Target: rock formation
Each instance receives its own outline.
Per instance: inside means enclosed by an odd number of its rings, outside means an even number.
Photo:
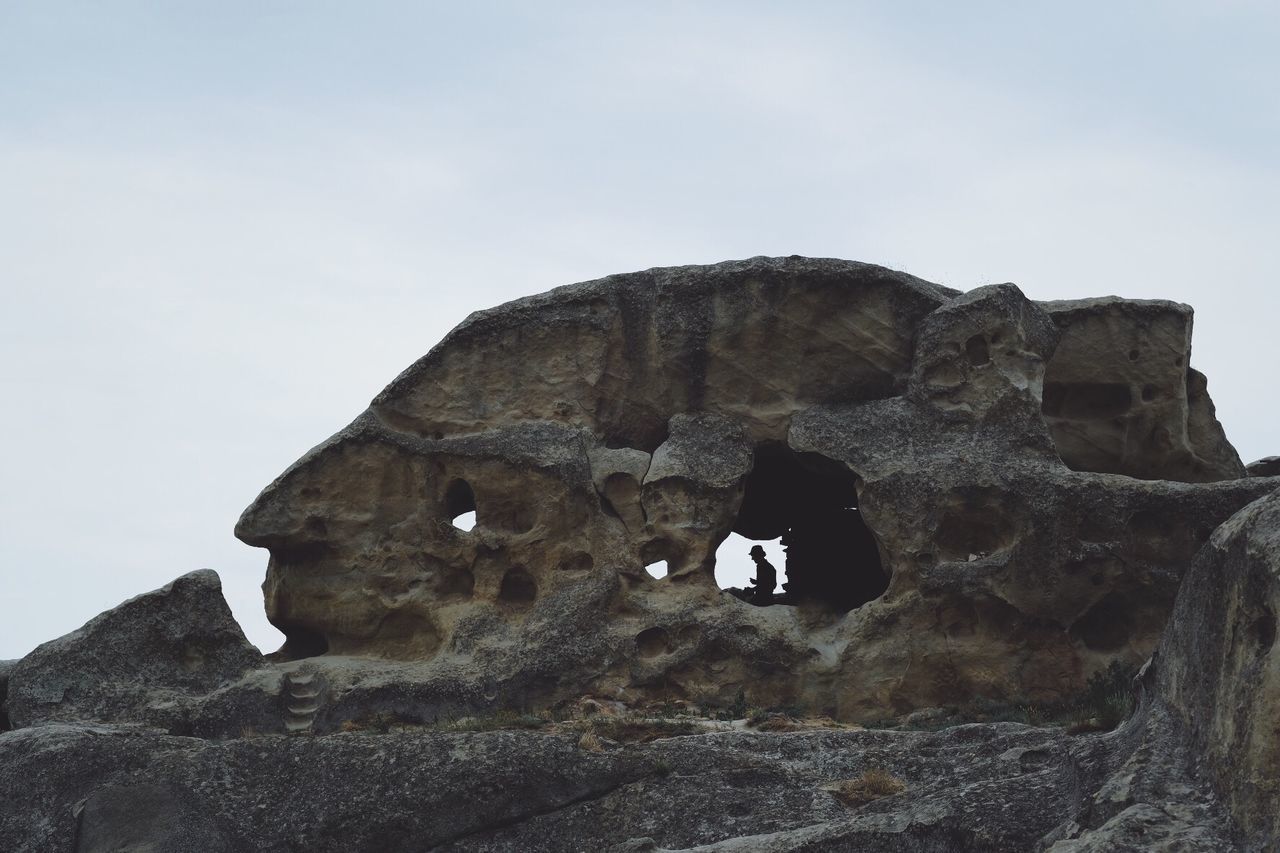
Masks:
[[[167,728],[181,728],[181,718],[173,715],[184,699],[200,698],[262,665],[262,655],[246,640],[221,594],[220,580],[214,571],[204,570],[184,575],[161,589],[134,598],[97,617],[78,630],[44,644],[16,663],[8,674],[6,711],[12,725],[20,727],[58,720],[133,720]]]
[[[1271,850],[1280,832],[1280,654],[1274,645],[1280,594],[1280,478],[1264,462],[1245,470],[1214,417],[1204,378],[1189,367],[1191,310],[1179,304],[1109,298],[1036,304],[1010,284],[957,292],[871,265],[790,257],[651,271],[575,285],[474,315],[385,389],[354,422],[288,468],[242,515],[236,535],[271,551],[264,591],[268,616],[288,637],[283,649],[263,660],[231,619],[213,572],[196,572],[108,612],[17,662],[0,662],[0,850],[913,850],[934,851]],[[1017,722],[964,723],[957,707],[1055,707],[1144,660],[1132,715],[1115,731],[1091,734]],[[792,588],[770,605],[753,604],[718,589],[714,553],[731,530],[756,540],[787,536]],[[616,713],[661,702],[701,708],[707,716],[667,722]],[[770,727],[740,720],[748,705],[830,719]],[[878,775],[893,781],[875,796],[851,799]],[[911,720],[935,720],[940,731],[909,731]],[[452,521],[474,510],[476,527],[464,531]],[[849,726],[894,717],[891,730]],[[655,560],[670,566],[661,580],[644,571]]]
[[[759,705],[801,705],[844,720],[871,719],[980,696],[1009,701],[1050,701],[1079,693],[1089,677],[1119,657],[1137,666],[1154,649],[1185,567],[1216,525],[1277,483],[1249,478],[1214,417],[1203,379],[1189,367],[1191,309],[1175,303],[1104,299],[1036,304],[1010,284],[961,293],[864,264],[791,258],[650,271],[567,287],[472,316],[384,390],[354,423],[302,458],[264,491],[238,522],[237,536],[272,552],[265,588],[268,616],[288,637],[284,657],[369,655],[411,663],[412,681],[432,685],[415,702],[450,704],[461,696],[540,707],[589,692],[633,700],[672,698],[729,704],[740,690]],[[886,591],[854,611],[821,597],[761,609],[721,593],[715,581],[715,550],[730,532],[771,540],[798,522],[854,506],[850,522],[875,536],[878,555],[825,554],[820,573]],[[474,509],[478,521],[470,532],[452,526],[452,518]],[[656,581],[643,568],[666,560],[668,576]]]

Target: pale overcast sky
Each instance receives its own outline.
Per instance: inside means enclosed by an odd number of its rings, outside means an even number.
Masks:
[[[640,268],[789,253],[857,259],[891,266],[958,289],[1011,280],[1036,299],[1112,294],[1186,301],[1197,308],[1194,364],[1207,373],[1220,418],[1245,461],[1279,452],[1276,325],[1280,314],[1280,5],[1273,2],[706,2],[702,3],[146,2],[0,0],[0,381],[7,407],[0,535],[0,658],[15,658],[123,600],[198,567],[215,568],[250,639],[270,651],[280,639],[263,618],[259,586],[268,556],[233,539],[235,518],[273,476],[362,411],[374,394],[471,311],[566,283]]]

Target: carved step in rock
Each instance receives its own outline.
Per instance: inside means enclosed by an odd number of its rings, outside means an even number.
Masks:
[[[282,684],[282,696],[284,700],[284,722],[286,730],[292,735],[311,731],[318,711],[321,706],[322,683],[313,672],[296,671],[285,674]]]

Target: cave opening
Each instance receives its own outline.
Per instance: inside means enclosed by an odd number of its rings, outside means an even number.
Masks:
[[[456,479],[449,484],[445,496],[445,513],[454,527],[465,532],[472,530],[477,522],[477,510],[474,492],[469,483],[462,479]]]
[[[327,654],[329,650],[329,641],[322,632],[309,627],[288,622],[277,621],[272,624],[285,635],[285,642],[277,651],[267,656],[268,660],[295,661]]]
[[[842,464],[816,453],[799,453],[777,442],[763,444],[756,450],[753,467],[747,479],[742,504],[730,535],[717,551],[717,566],[740,563],[743,538],[761,545],[756,555],[774,569],[781,586],[770,593],[761,590],[729,588],[730,593],[755,605],[817,605],[834,612],[846,612],[882,595],[888,587],[888,576],[881,559],[878,544],[858,511],[857,477]],[[747,573],[768,583],[768,568],[747,562]],[[719,573],[722,585],[732,577],[731,569]],[[783,556],[779,561],[777,547],[765,547],[776,539]]]
[[[649,576],[655,579],[661,579],[666,577],[669,572],[669,564],[667,560],[659,560],[646,565],[645,569]]]

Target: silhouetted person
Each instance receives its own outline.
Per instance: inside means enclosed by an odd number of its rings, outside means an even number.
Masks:
[[[777,571],[766,558],[764,549],[759,545],[755,545],[750,549],[749,553],[756,566],[756,577],[750,580],[750,584],[754,587],[754,604],[772,604],[773,594],[777,584]]]

